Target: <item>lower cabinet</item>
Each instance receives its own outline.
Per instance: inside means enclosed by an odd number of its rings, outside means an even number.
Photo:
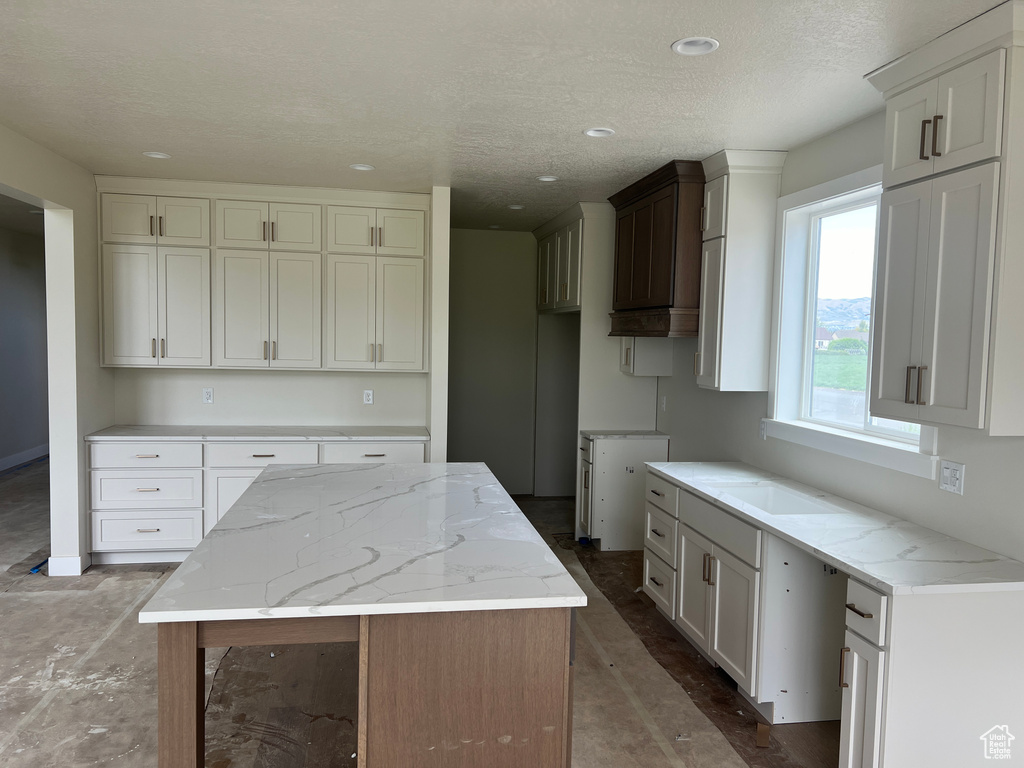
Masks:
[[[256,469],[209,469],[206,473],[206,480],[204,492],[204,520],[203,535],[207,534],[244,492],[255,478],[262,472],[262,468]]]
[[[579,500],[579,514],[578,525],[582,536],[591,537],[592,503],[591,489],[593,480],[593,468],[591,463],[584,460],[581,464]]]
[[[847,630],[840,666],[840,685],[842,689],[842,726],[840,738],[840,768],[872,768],[878,765],[882,730],[882,701],[885,652]]]

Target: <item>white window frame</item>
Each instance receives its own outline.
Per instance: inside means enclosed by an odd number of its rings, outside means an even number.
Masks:
[[[805,363],[808,347],[808,313],[813,305],[810,254],[813,217],[836,207],[837,198],[849,196],[848,202],[851,210],[878,196],[882,169],[880,165],[779,198],[778,209],[769,386],[769,414],[762,427],[762,437],[780,439],[933,480],[937,478],[937,429],[922,424],[920,438],[915,442],[874,431],[846,429],[807,418],[805,395],[810,366]]]

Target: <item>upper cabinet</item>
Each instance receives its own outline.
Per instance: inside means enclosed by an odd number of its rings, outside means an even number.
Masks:
[[[553,232],[538,243],[538,256],[537,307],[539,311],[551,310],[555,308],[555,302],[558,291],[557,285],[558,275],[557,261],[558,245],[558,232]]]
[[[699,333],[693,372],[700,387],[723,391],[766,391],[768,382],[776,212],[782,166],[786,152],[723,150],[703,162],[706,178],[701,222],[702,234]]]
[[[615,258],[611,336],[693,336],[697,335],[700,291],[700,270],[701,214],[704,192],[704,170],[699,162],[673,161],[609,198],[616,211]]]
[[[580,300],[582,256],[583,220],[580,218],[562,226],[541,239],[538,246],[538,311],[554,310],[575,311],[580,310]]]
[[[886,106],[885,162],[883,168],[883,184],[888,188],[999,156],[1002,144],[1003,100],[1006,52],[1001,48],[888,98]]]
[[[209,200],[205,199],[116,194],[103,194],[102,199],[102,240],[109,243],[141,244],[208,247],[210,243],[210,209]]]
[[[424,211],[344,206],[327,206],[327,251],[337,253],[389,255],[394,256],[423,257],[425,252],[425,215]]]
[[[217,237],[215,243],[219,247],[321,252],[321,205],[274,203],[251,201],[216,200]]]

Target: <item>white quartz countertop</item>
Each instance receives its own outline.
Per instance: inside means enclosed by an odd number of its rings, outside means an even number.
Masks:
[[[89,434],[85,439],[90,442],[109,441],[165,440],[182,441],[242,441],[247,442],[270,441],[278,442],[301,441],[321,442],[358,440],[424,442],[429,440],[429,432],[423,427],[366,426],[299,427],[295,426],[200,426],[178,425],[117,425]]]
[[[660,462],[647,465],[654,473],[727,510],[734,515],[809,552],[833,566],[889,595],[1024,589],[1024,563],[791,480],[738,463],[682,463]],[[793,514],[771,514],[730,494],[730,488],[741,493],[740,486],[772,485],[810,497],[806,501],[820,504],[820,512]]]
[[[591,439],[640,439],[663,438],[668,439],[670,435],[654,430],[644,430],[622,431],[606,430],[602,431],[594,430],[581,430],[580,434],[584,437]]]
[[[141,623],[539,608],[586,606],[586,596],[490,471],[483,463],[407,464],[277,465],[264,470],[140,612]]]

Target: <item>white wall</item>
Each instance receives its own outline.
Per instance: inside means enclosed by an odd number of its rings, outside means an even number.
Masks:
[[[24,137],[0,125],[0,193],[46,208],[45,227],[47,318],[48,397],[50,410],[51,532],[50,575],[72,574],[87,566],[86,488],[84,435],[113,423],[112,373],[99,367],[99,326],[96,195],[95,179],[89,172]]]
[[[44,239],[40,236],[0,229],[0,471],[48,454],[45,264]]]
[[[451,231],[449,390],[448,406],[449,461],[485,461],[508,492],[518,494],[533,494],[533,475],[537,319],[535,300],[536,276],[536,240],[529,232],[504,232],[455,229]]]
[[[580,341],[580,313],[566,313],[562,314],[544,314],[538,316],[537,351],[537,414],[534,495],[539,496],[573,496],[576,491],[576,473],[578,461],[578,428]]]
[[[688,365],[696,346],[694,340],[676,340],[674,376],[659,380],[659,393],[667,398],[667,412],[659,412],[658,428],[671,433],[671,460],[729,460],[746,462],[1018,559],[1024,560],[1024,526],[1018,482],[1024,462],[1024,438],[986,438],[979,429],[939,428],[939,451],[942,457],[967,464],[963,497],[938,490],[938,483],[774,439],[759,439],[759,420],[767,414],[768,401],[766,393],[718,393],[698,389]],[[782,191],[786,194],[881,163],[884,125],[875,115],[789,153],[782,177]]]

